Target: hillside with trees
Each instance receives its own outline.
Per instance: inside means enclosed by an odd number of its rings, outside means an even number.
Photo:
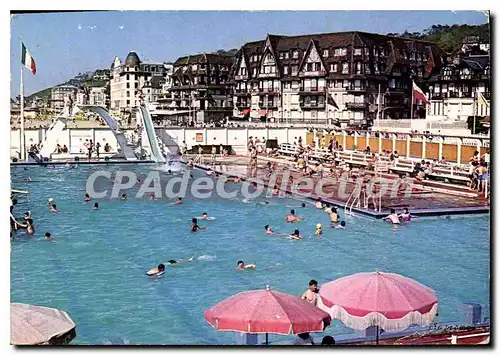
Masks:
[[[400,37],[417,39],[429,41],[436,43],[443,51],[450,54],[455,52],[460,49],[463,39],[469,36],[477,36],[481,42],[490,43],[490,28],[489,24],[475,25],[434,25],[420,32],[410,32],[406,31],[400,34],[396,33],[388,33],[388,35]]]

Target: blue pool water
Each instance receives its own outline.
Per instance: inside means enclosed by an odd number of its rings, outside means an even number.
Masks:
[[[117,341],[133,344],[235,344],[235,334],[215,331],[204,321],[203,312],[218,302],[241,291],[265,288],[266,284],[279,291],[299,295],[307,288],[308,281],[313,278],[321,284],[349,274],[379,270],[398,273],[414,279],[436,290],[440,306],[439,322],[450,322],[463,320],[463,302],[477,302],[485,306],[485,316],[489,315],[489,264],[490,252],[489,219],[485,217],[415,221],[394,231],[391,226],[383,222],[362,217],[346,217],[347,230],[326,229],[322,238],[313,237],[315,223],[328,224],[328,215],[311,207],[299,208],[300,201],[289,199],[272,199],[270,206],[214,197],[200,201],[187,197],[184,205],[172,205],[170,200],[133,199],[130,191],[128,201],[99,199],[100,211],[92,211],[92,203],[84,203],[85,182],[90,173],[104,168],[99,166],[80,166],[76,169],[31,167],[27,171],[20,167],[12,168],[12,186],[16,189],[25,189],[31,192],[31,201],[18,204],[15,211],[19,217],[26,209],[32,209],[36,230],[35,237],[14,239],[11,250],[11,288],[12,302],[32,303],[66,310],[77,324],[76,344],[104,344]],[[144,275],[146,271],[161,262],[193,255],[199,260],[167,269],[165,277],[156,281]],[[290,232],[297,227],[306,238],[300,242],[265,235],[264,224],[271,224],[276,231]],[[213,221],[200,221],[209,229],[195,233],[189,232],[190,218],[202,215],[203,210],[217,219]],[[292,226],[282,220],[291,206],[296,207],[298,215],[307,220]],[[146,166],[108,166],[107,170],[132,169],[143,178],[149,170]],[[258,266],[256,271],[236,272],[236,262],[240,259]],[[339,321],[335,321],[325,334],[350,333]],[[47,200],[53,197],[62,213],[55,214],[48,211]],[[55,238],[54,242],[43,241],[43,234],[49,230]],[[294,337],[271,336],[270,340],[283,341]],[[33,179],[33,183],[23,183],[22,179],[29,176]]]

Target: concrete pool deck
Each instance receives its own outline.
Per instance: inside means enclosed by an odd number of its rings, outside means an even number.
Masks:
[[[463,193],[456,191],[454,186],[450,184],[450,190],[438,189],[445,192],[436,192],[434,188],[420,193],[411,193],[410,197],[402,196],[391,197],[390,195],[382,197],[381,211],[376,211],[353,206],[349,205],[348,209],[355,213],[378,219],[387,216],[392,208],[399,212],[404,208],[408,208],[411,214],[420,217],[430,217],[468,215],[487,215],[490,211],[488,201],[467,192]],[[260,162],[256,169],[251,170],[248,166],[249,157],[238,157],[230,156],[231,160],[217,159],[215,168],[202,164],[195,165],[204,170],[212,170],[222,174],[236,176],[243,180],[254,178],[261,179],[266,187],[271,188],[266,168]],[[322,197],[322,200],[340,208],[346,208],[347,198],[335,193],[339,187],[339,183],[332,183],[322,187],[325,194],[332,197]],[[315,200],[319,197],[312,191],[308,196],[296,192],[292,192],[288,184],[282,189],[279,173],[275,183],[282,193]],[[345,181],[344,196],[349,196],[356,186],[354,181]],[[391,184],[398,176],[394,174],[384,174],[381,180]],[[297,181],[302,177],[298,172],[287,169],[286,171]],[[267,163],[268,159],[258,157]],[[279,165],[283,166],[287,163],[283,161]],[[280,159],[273,159],[274,162]]]

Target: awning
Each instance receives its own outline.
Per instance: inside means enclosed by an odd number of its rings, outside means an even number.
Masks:
[[[266,116],[267,114],[267,110],[259,110],[258,113],[259,116]]]

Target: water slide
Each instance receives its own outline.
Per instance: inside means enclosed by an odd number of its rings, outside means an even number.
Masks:
[[[44,158],[50,158],[51,155],[56,149],[59,138],[66,126],[64,119],[57,118],[55,122],[53,122],[46,132],[45,138],[42,144],[40,151],[39,158],[43,159]],[[38,162],[38,161],[34,156],[30,154],[30,156]]]
[[[166,163],[166,160],[162,153],[154,128],[152,119],[150,114],[145,105],[141,104],[138,107],[149,143],[151,151],[151,159],[158,163]]]
[[[95,105],[79,105],[79,109],[86,109],[97,114],[101,116],[111,129],[117,141],[121,151],[127,160],[132,161],[138,159],[132,147],[128,143],[126,138],[123,132],[119,130],[118,125],[115,119],[111,117],[105,108],[101,106]]]

